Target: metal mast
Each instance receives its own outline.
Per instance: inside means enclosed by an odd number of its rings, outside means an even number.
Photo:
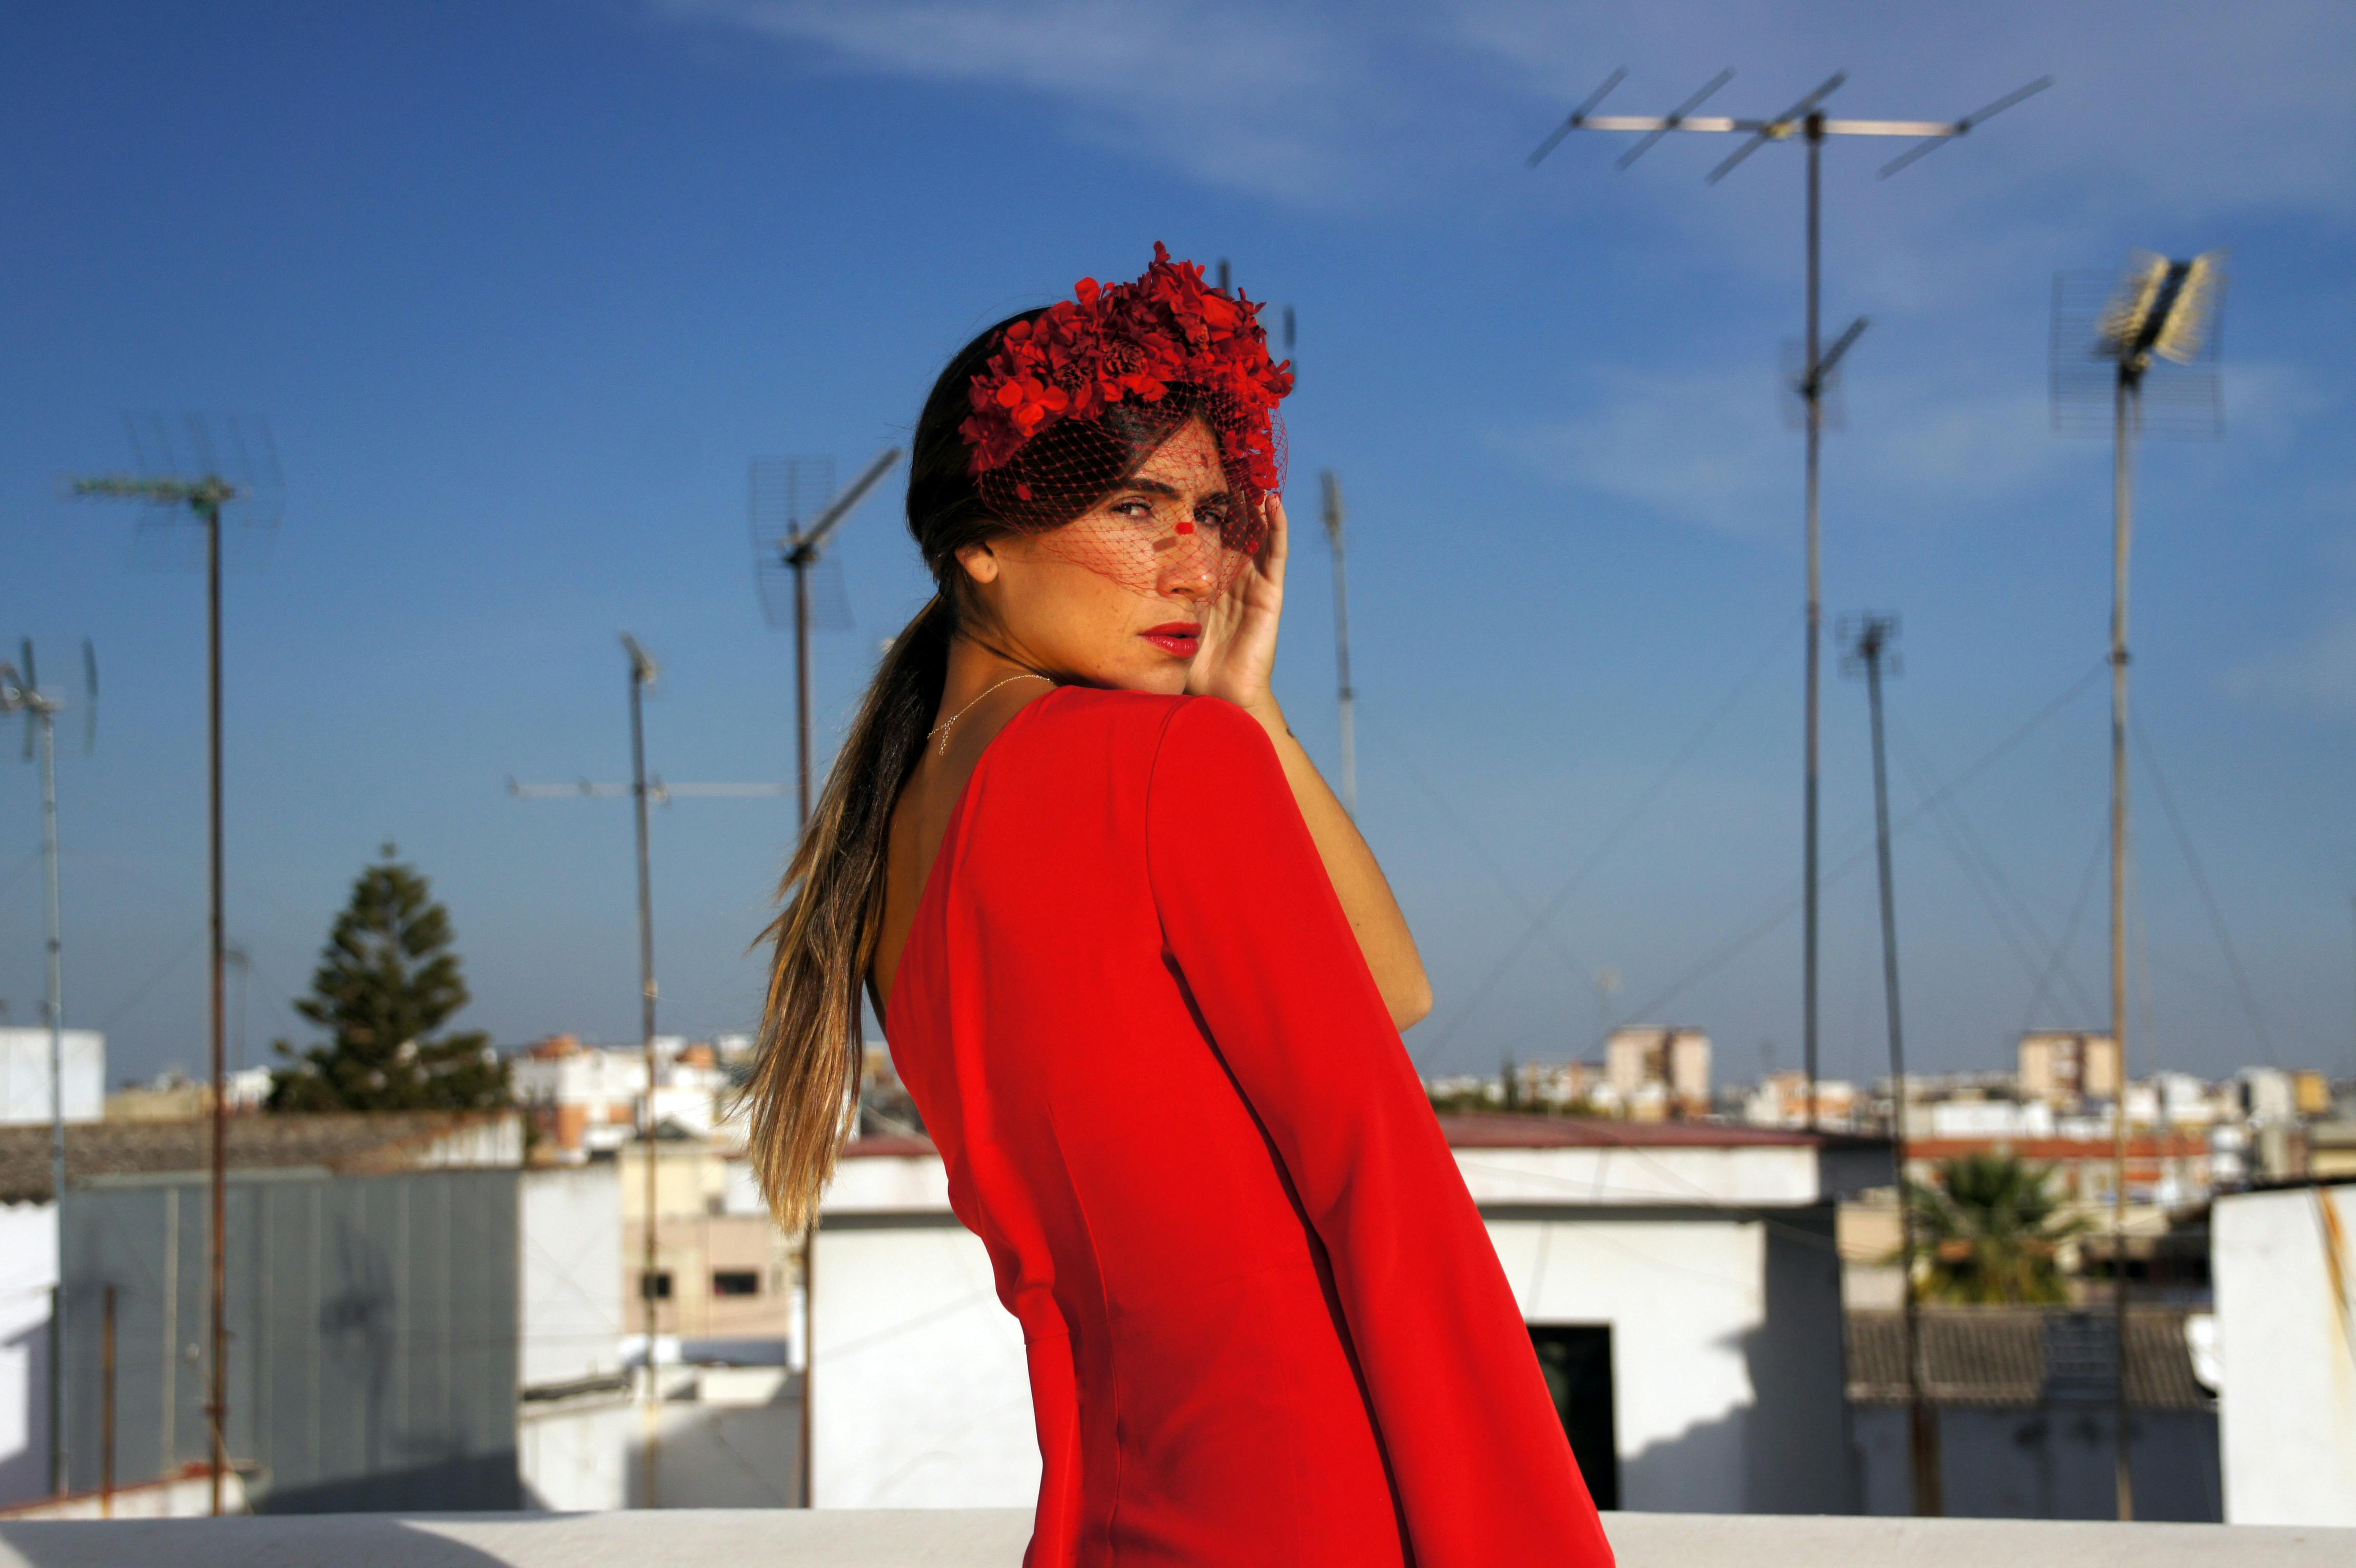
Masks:
[[[1671,131],[1746,134],[1749,139],[1706,177],[1714,185],[1765,144],[1800,138],[1808,149],[1805,191],[1805,334],[1804,368],[1795,383],[1805,414],[1806,655],[1804,735],[1804,826],[1803,1050],[1810,1128],[1819,1122],[1819,813],[1822,609],[1819,489],[1823,396],[1840,360],[1866,326],[1861,317],[1846,330],[1829,351],[1820,350],[1821,153],[1827,135],[1916,136],[1922,142],[1883,166],[1885,178],[1999,112],[2051,85],[2051,77],[2040,79],[1955,122],[1828,119],[1818,106],[1846,81],[1846,72],[1837,72],[1815,91],[1771,120],[1695,115],[1692,112],[1733,77],[1724,70],[1667,116],[1597,115],[1591,112],[1627,74],[1616,70],[1526,160],[1533,168],[1574,129],[1640,133],[1643,138],[1617,161],[1623,170]]]
[[[62,1230],[66,1187],[61,907],[57,816],[55,716],[61,704],[39,689],[32,642],[23,641],[21,671],[0,660],[0,714],[22,711],[27,715],[24,755],[30,761],[37,749],[41,773],[42,856],[45,875],[46,957],[45,1015],[49,1030],[52,1201]],[[67,1432],[70,1413],[65,1395],[66,1327],[61,1283],[51,1290],[48,1390],[51,1491],[60,1497],[69,1491]],[[86,642],[84,648],[88,699],[95,711],[95,659]]]
[[[822,463],[830,477],[830,461],[798,459],[752,465],[750,502],[758,570],[766,574],[782,568],[792,576],[791,621],[796,645],[797,845],[806,833],[814,805],[810,636],[815,621],[809,578],[830,536],[902,456],[899,447],[883,452],[842,495],[831,500],[805,526],[796,514],[803,499],[803,463]],[[814,1281],[817,1210],[813,1208],[802,1235],[801,1308],[804,1379],[800,1409],[799,1493],[801,1507],[812,1506],[811,1388],[814,1376]],[[781,520],[766,515],[780,501],[786,513]]]
[[[1894,877],[1883,722],[1882,681],[1885,668],[1897,674],[1898,660],[1891,649],[1900,628],[1897,617],[1868,614],[1840,628],[1842,640],[1852,649],[1845,667],[1864,672],[1869,693],[1888,1037],[1892,1084],[1892,1143],[1900,1200],[1902,1347],[1908,1386],[1910,1453],[1914,1513],[1932,1518],[1944,1514],[1939,1429],[1927,1395],[1915,1268],[1918,1250],[1914,1208],[1906,1184],[1909,1157],[1908,1101],[1894,903]]]
[[[2135,438],[2144,430],[2146,381],[2158,359],[2189,366],[2212,356],[2211,325],[2223,288],[2223,253],[2213,252],[2185,262],[2139,252],[2092,323],[2082,320],[2070,297],[2083,277],[2057,279],[2053,373],[2056,426],[2071,429],[2072,403],[2092,390],[2082,373],[2090,361],[2106,365],[2114,457],[2113,581],[2109,659],[2112,668],[2110,837],[2110,1025],[2115,1063],[2112,1200],[2113,1326],[2118,1367],[2115,1387],[2115,1485],[2118,1519],[2134,1519],[2129,1420],[2126,1214],[2129,1141],[2128,1085],[2127,898],[2131,855],[2128,760],[2129,601]],[[2218,421],[2214,375],[2170,379],[2177,434],[2213,433]]]
[[[659,1073],[657,1040],[659,988],[656,972],[652,908],[649,806],[680,796],[773,796],[783,793],[784,786],[772,784],[667,785],[646,770],[643,719],[643,696],[659,680],[659,665],[635,638],[626,631],[619,636],[629,661],[627,687],[632,772],[629,784],[538,785],[509,780],[509,792],[519,799],[595,798],[626,794],[632,800],[635,833],[637,908],[641,982],[641,1035],[646,1087],[639,1124],[644,1167],[640,1295],[645,1349],[641,1399],[644,1423],[642,1484],[643,1507],[659,1507],[659,1400],[657,1345],[659,1325],[658,1269],[659,1157],[657,1097]]]
[[[226,1444],[228,1332],[225,1318],[226,1144],[227,1113],[222,766],[221,509],[251,493],[211,472],[194,479],[106,477],[74,481],[70,489],[76,496],[141,500],[155,505],[189,509],[204,525],[207,577],[209,999],[209,1061],[211,1084],[210,1226],[209,1240],[209,1395],[206,1411],[209,1433],[209,1511],[218,1517],[223,1510],[223,1478],[229,1466]]]
[[[901,450],[894,446],[876,458],[848,489],[805,528],[794,522],[774,546],[778,562],[791,573],[793,585],[793,624],[796,651],[798,827],[805,830],[813,807],[810,631],[813,624],[809,573],[818,563],[830,535],[901,457]]]
[[[1322,474],[1324,526],[1333,559],[1342,799],[1346,811],[1355,819],[1357,807],[1355,744],[1355,697],[1350,661],[1345,560],[1345,509],[1338,476],[1329,468]]]

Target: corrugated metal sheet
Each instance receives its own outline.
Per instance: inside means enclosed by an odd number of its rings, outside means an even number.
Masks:
[[[240,1173],[230,1182],[228,1219],[229,1444],[233,1460],[254,1463],[253,1501],[260,1511],[500,1509],[517,1507],[518,1171],[491,1169],[340,1176],[307,1171]],[[115,1475],[130,1483],[205,1456],[207,1186],[193,1176],[71,1188],[65,1207],[64,1259],[73,1475],[95,1477],[101,1460],[101,1330],[105,1286],[116,1291]]]

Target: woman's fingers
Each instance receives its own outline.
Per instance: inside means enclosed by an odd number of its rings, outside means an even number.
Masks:
[[[1272,492],[1266,499],[1265,512],[1267,526],[1258,563],[1258,571],[1275,584],[1281,585],[1290,547],[1289,517],[1280,496]]]

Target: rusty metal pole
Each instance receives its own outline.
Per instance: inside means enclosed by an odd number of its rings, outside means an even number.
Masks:
[[[640,1287],[645,1343],[642,1453],[643,1508],[659,1507],[659,1387],[657,1348],[659,1313],[657,1291],[659,1176],[656,1102],[658,1070],[656,1038],[658,997],[653,948],[648,802],[642,717],[643,691],[652,673],[651,661],[632,638],[623,638],[630,654],[629,703],[640,954],[642,1043],[646,1087],[641,1121],[641,1154],[645,1167]]]
[[[2127,1369],[2126,1179],[2129,1140],[2127,1108],[2128,1064],[2128,1008],[2126,931],[2129,820],[2127,760],[2128,645],[2128,586],[2132,529],[2132,440],[2139,388],[2139,371],[2122,361],[2115,392],[2115,480],[2114,600],[2110,659],[2113,668],[2110,934],[2111,1026],[2115,1056],[2113,1215],[2114,1324],[2117,1367],[2115,1403],[2115,1480],[2117,1517],[2123,1522],[2134,1520]]]
[[[210,1143],[210,1232],[209,1240],[209,1385],[206,1412],[209,1429],[209,1512],[216,1517],[224,1511],[224,1479],[229,1462],[226,1438],[228,1327],[226,1321],[226,1165],[227,1104],[225,1042],[225,949],[222,783],[222,686],[220,499],[209,498],[198,504],[206,526],[208,564],[210,1077],[212,1092]]]

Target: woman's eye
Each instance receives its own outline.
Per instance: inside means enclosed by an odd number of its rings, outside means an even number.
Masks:
[[[1133,521],[1148,521],[1153,516],[1153,508],[1151,502],[1143,500],[1126,500],[1116,504],[1113,509],[1117,515]]]

